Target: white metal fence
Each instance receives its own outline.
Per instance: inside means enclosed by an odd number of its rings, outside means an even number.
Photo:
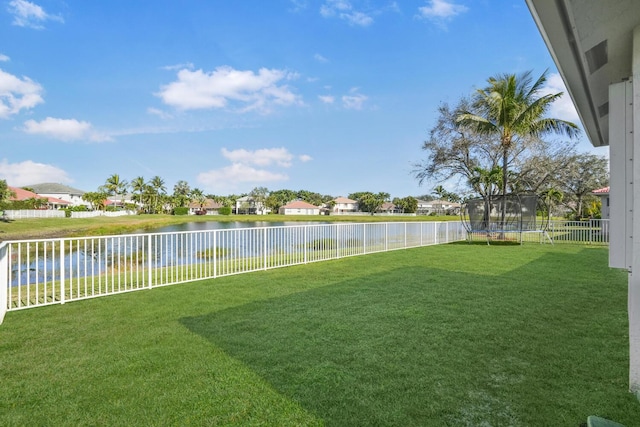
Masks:
[[[385,251],[460,241],[467,237],[461,222],[392,222],[388,223],[328,224],[234,229],[56,239],[10,241],[0,244],[0,324],[7,310],[17,310],[161,286],[229,275]]]

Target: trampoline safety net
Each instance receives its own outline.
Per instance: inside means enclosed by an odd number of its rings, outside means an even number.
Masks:
[[[514,232],[518,233],[531,232],[543,232],[547,230],[549,223],[549,215],[539,215],[539,213],[547,211],[542,200],[536,194],[509,194],[505,196],[493,196],[487,199],[481,198],[468,200],[461,212],[463,224],[469,233]]]

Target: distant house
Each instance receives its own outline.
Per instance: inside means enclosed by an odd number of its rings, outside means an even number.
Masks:
[[[402,209],[398,207],[393,203],[389,202],[384,202],[380,208],[378,208],[376,212],[379,213],[391,214],[402,213]]]
[[[418,200],[417,214],[422,215],[428,215],[432,214],[437,215],[454,215],[460,213],[461,204],[444,200],[438,200],[426,201]]]
[[[336,214],[358,212],[358,202],[344,197],[339,197],[333,200],[334,205],[332,209],[332,213]]]
[[[417,208],[416,213],[419,215],[428,215],[432,207],[431,202],[418,199],[417,202]]]
[[[8,189],[16,195],[9,198],[10,201],[22,201],[30,199],[43,199],[44,203],[43,207],[50,209],[58,209],[68,207],[71,203],[64,200],[53,197],[49,197],[43,196],[27,190],[21,188],[8,186]]]
[[[311,204],[307,202],[298,200],[287,204],[279,208],[279,214],[286,215],[320,215],[320,207]]]
[[[601,202],[601,219],[610,219],[610,204],[609,193],[610,187],[605,187],[593,191],[592,193],[600,198]]]
[[[73,206],[85,205],[90,208],[91,204],[81,199],[85,192],[81,190],[61,184],[55,183],[43,183],[28,186],[36,193],[41,196],[47,197],[51,197],[68,202]]]
[[[271,211],[265,207],[263,203],[256,200],[250,196],[239,197],[236,201],[235,210],[235,214],[256,214],[260,215],[269,213]]]
[[[190,215],[216,215],[219,213],[219,209],[223,207],[223,205],[211,199],[207,198],[202,205],[196,201],[192,201],[188,206]]]

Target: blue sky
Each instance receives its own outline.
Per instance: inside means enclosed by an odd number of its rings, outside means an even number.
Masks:
[[[565,90],[524,0],[427,0],[405,1],[367,0],[152,0],[121,0],[99,1],[73,0],[1,0],[0,13],[0,177],[15,187],[53,181],[93,192],[114,172],[124,179],[162,177],[170,194],[178,179],[214,195],[248,192],[255,188],[306,190],[342,197],[357,191],[388,192],[393,197],[428,194],[437,183],[418,184],[411,174],[412,165],[423,157],[421,146],[435,122],[440,102],[453,103],[482,85],[491,75],[532,70],[536,76],[549,69],[549,91]],[[556,117],[579,121],[567,95],[552,114]],[[607,155],[606,149],[592,149],[584,136],[578,149]]]

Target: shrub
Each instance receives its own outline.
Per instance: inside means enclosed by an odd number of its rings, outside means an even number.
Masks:
[[[187,215],[189,211],[189,208],[187,207],[175,207],[173,211],[173,214],[176,215]]]
[[[230,215],[232,210],[231,211],[231,207],[228,206],[224,206],[219,209],[219,214],[222,215]]]

